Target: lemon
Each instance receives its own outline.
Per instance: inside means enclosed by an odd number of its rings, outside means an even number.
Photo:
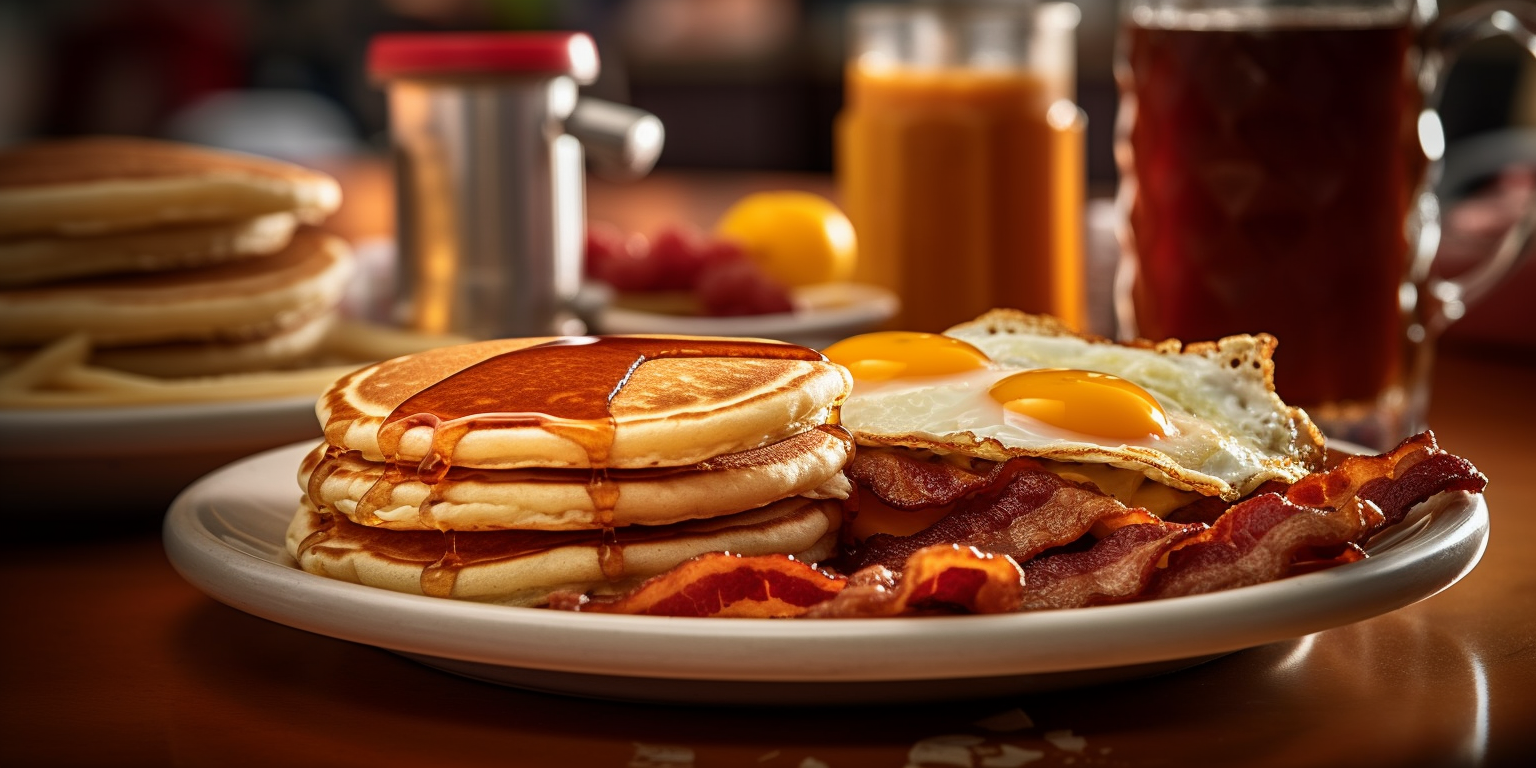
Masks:
[[[767,276],[790,287],[848,280],[852,276],[857,256],[856,238],[850,221],[831,201],[814,194],[796,191],[771,191],[751,194],[735,203],[722,217],[716,227],[717,235],[737,242]]]

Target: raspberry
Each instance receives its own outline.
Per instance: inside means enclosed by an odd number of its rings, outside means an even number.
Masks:
[[[792,312],[788,291],[783,285],[766,276],[755,262],[748,259],[742,247],[734,241],[709,237],[690,225],[674,225],[660,229],[652,240],[638,233],[627,235],[612,224],[594,223],[587,230],[585,273],[590,278],[602,281],[621,292],[639,292],[665,290],[692,290],[709,316],[733,316]]]
[[[656,287],[661,289],[686,290],[694,287],[705,264],[703,258],[705,238],[697,228],[685,225],[674,225],[661,230],[654,235],[651,241],[651,255],[658,262],[659,282]]]
[[[697,292],[706,314],[713,316],[738,316],[788,312],[792,309],[787,290],[783,286],[768,278],[751,262],[743,259],[713,264],[706,268],[699,280]]]
[[[598,222],[590,225],[587,229],[584,250],[584,265],[583,272],[585,276],[595,279],[605,270],[606,263],[625,251],[626,236],[617,226],[604,222]]]
[[[643,291],[656,289],[660,280],[659,264],[651,255],[648,241],[643,235],[635,234],[625,239],[622,248],[616,251],[610,251],[607,257],[600,260],[591,273],[593,278],[607,283],[618,291]]]
[[[700,257],[704,264],[701,271],[715,265],[746,259],[746,253],[740,244],[732,240],[724,239],[711,239],[706,242],[700,253]]]

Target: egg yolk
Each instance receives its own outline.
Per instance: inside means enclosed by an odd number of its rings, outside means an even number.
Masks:
[[[936,334],[900,331],[887,331],[859,335],[838,342],[823,350],[828,359],[849,369],[856,380],[881,381],[902,377],[945,375],[980,369],[987,366],[989,359],[982,351],[964,341]]]
[[[992,398],[1009,410],[1065,430],[1114,439],[1144,439],[1150,437],[1166,437],[1170,429],[1166,413],[1151,394],[1130,381],[1105,373],[1065,369],[1038,369],[1017,373],[998,381],[989,391]]]

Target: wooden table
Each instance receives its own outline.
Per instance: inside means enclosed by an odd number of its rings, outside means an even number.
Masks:
[[[1529,511],[1535,494],[1536,360],[1449,352],[1439,363],[1432,421],[1444,446],[1471,459],[1488,475],[1493,534],[1483,562],[1464,581],[1434,598],[1372,620],[1234,654],[1180,673],[1105,687],[987,701],[891,708],[761,710],[648,706],[571,699],[491,686],[437,672],[382,650],[317,636],[253,617],[213,601],[182,581],[165,560],[158,537],[158,510],[123,510],[119,523],[101,530],[70,524],[26,525],[7,534],[0,563],[5,625],[0,653],[0,765],[310,765],[683,766],[847,767],[905,765],[919,741],[964,734],[982,739],[975,756],[1010,746],[1043,754],[1033,765],[1117,766],[1244,765],[1517,765],[1536,755],[1536,521]],[[1015,709],[1027,714],[1034,725],[1015,730],[989,731],[976,722]],[[12,509],[12,519],[47,520],[47,509]]]

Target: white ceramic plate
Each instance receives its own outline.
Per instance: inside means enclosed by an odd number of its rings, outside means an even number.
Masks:
[[[1128,678],[1185,667],[1232,651],[1304,635],[1384,613],[1429,597],[1456,582],[1476,564],[1486,544],[1489,517],[1481,496],[1448,492],[1421,506],[1390,542],[1378,543],[1365,561],[1281,581],[1213,594],[1117,606],[1005,615],[894,619],[790,620],[699,619],[582,614],[481,604],[402,594],[302,573],[283,550],[284,532],[300,496],[293,472],[310,444],[297,444],[242,460],[197,482],[174,502],[164,522],[164,542],[170,561],[186,579],[215,598],[246,612],[308,631],[385,648],[453,672],[509,685],[573,694],[637,700],[764,704],[889,702],[1000,695]]]
[[[28,506],[42,504],[52,513],[106,517],[135,513],[159,515],[179,491],[204,474],[252,453],[321,435],[312,396],[260,400],[95,408],[0,411],[0,483],[22,495],[10,501]],[[81,483],[82,467],[90,466],[89,483]],[[58,494],[59,487],[71,488],[70,494]]]
[[[831,283],[794,289],[795,312],[755,316],[731,317],[697,317],[670,315],[607,306],[595,312],[593,332],[608,334],[651,333],[720,336],[739,336],[777,339],[815,348],[824,347],[840,339],[869,330],[892,317],[899,307],[899,302],[893,293],[877,286],[852,283]]]

